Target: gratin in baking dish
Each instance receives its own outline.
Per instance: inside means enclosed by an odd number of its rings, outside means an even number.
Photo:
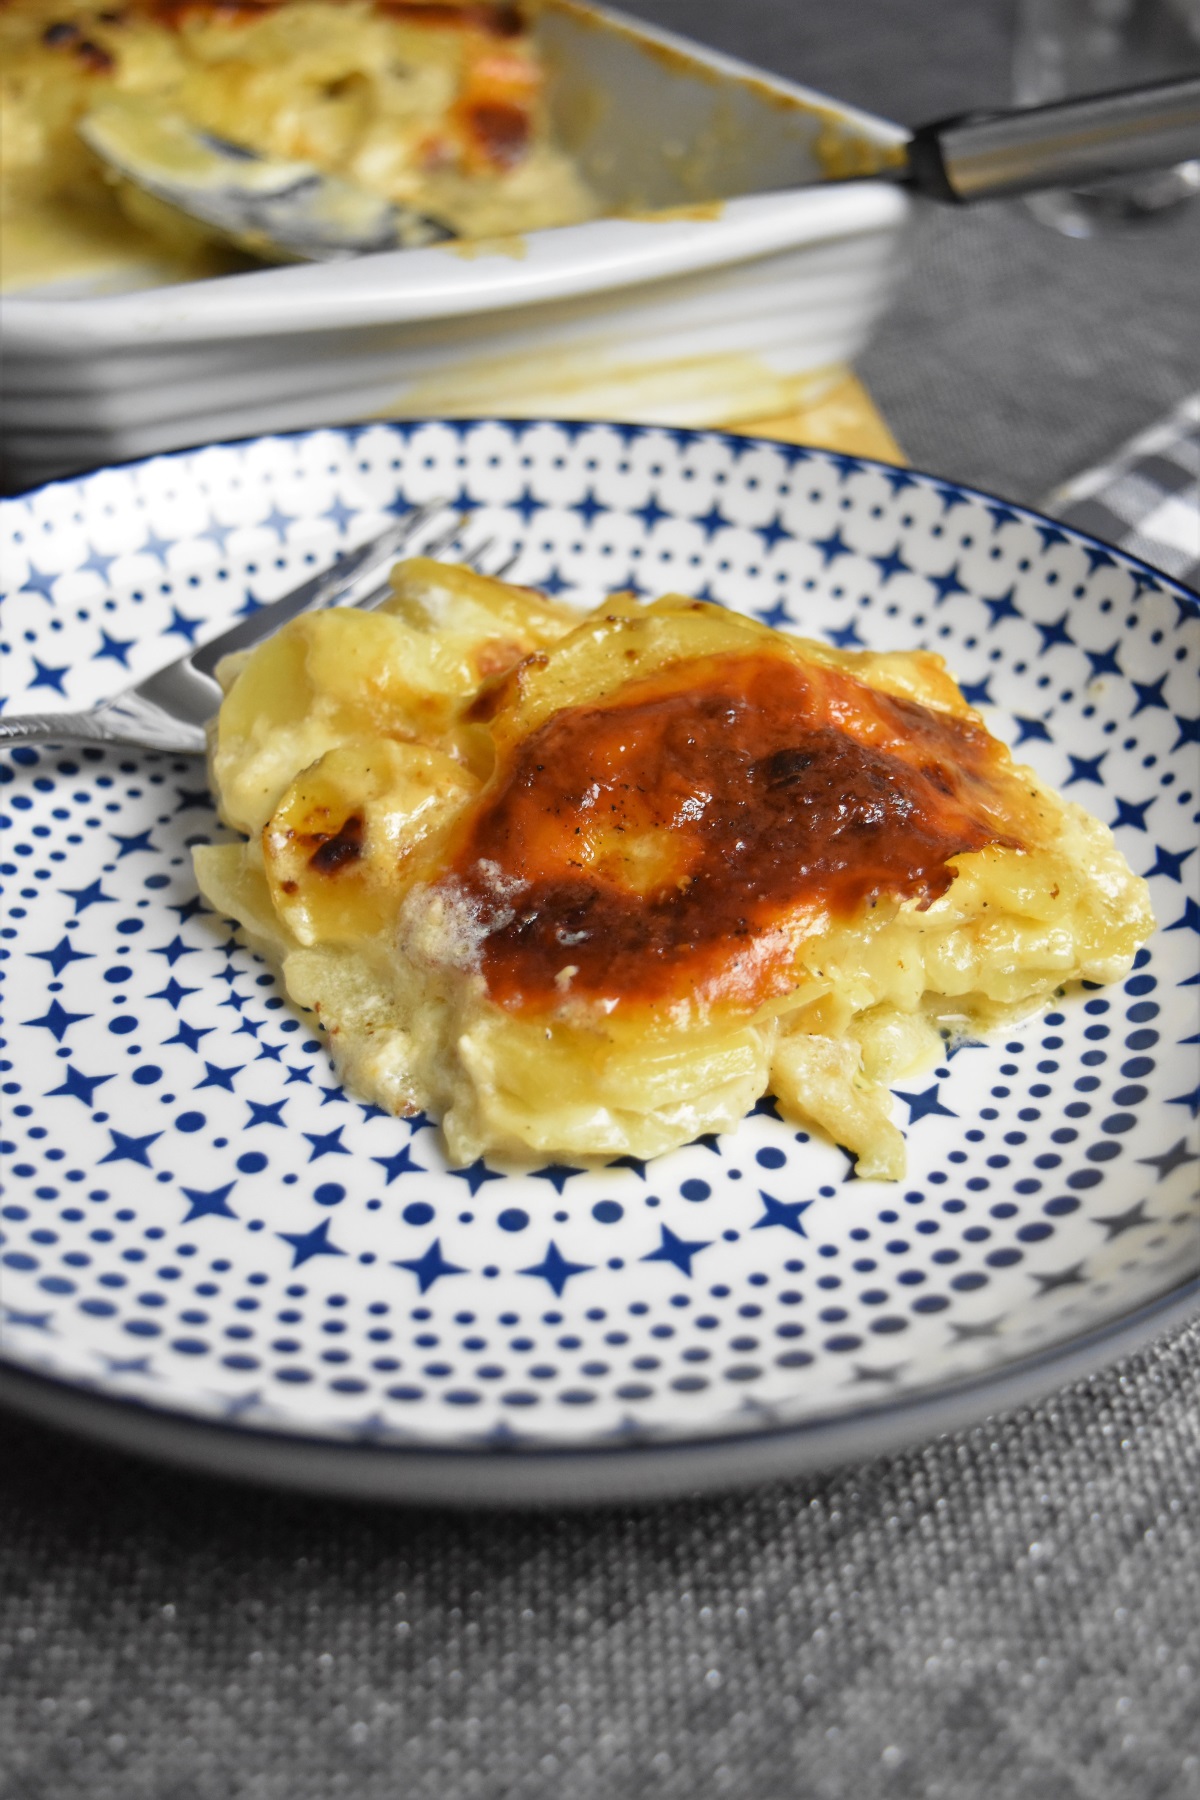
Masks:
[[[278,268],[132,292],[99,294],[62,287],[5,296],[0,306],[7,365],[3,409],[8,481],[19,484],[93,465],[206,441],[360,419],[503,412],[511,416],[616,417],[684,425],[762,418],[802,404],[860,347],[884,299],[909,200],[888,181],[804,187],[824,175],[871,172],[906,135],[898,127],[618,14],[571,0],[543,0],[536,21],[555,131],[613,216],[504,239],[376,255],[348,264]]]

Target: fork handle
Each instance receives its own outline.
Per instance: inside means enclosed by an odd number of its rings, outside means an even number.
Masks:
[[[98,714],[91,712],[76,713],[61,712],[5,717],[0,714],[0,746],[53,741],[66,742],[112,742],[111,732],[106,729]]]
[[[81,742],[140,748],[175,754],[198,755],[205,751],[205,734],[203,725],[167,712],[147,696],[131,691],[88,711],[0,717],[0,746],[45,742]]]

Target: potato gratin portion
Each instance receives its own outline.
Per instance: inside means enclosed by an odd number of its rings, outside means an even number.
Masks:
[[[1145,883],[1130,872],[1106,828],[1046,788],[987,731],[935,654],[838,651],[688,598],[612,599],[583,619],[534,592],[417,559],[394,570],[391,597],[379,611],[336,610],[301,618],[219,671],[227,692],[212,739],[211,773],[222,816],[246,841],[195,852],[202,892],[281,965],[290,996],[318,1015],[346,1083],[391,1112],[440,1115],[451,1158],[653,1155],[709,1132],[730,1129],[768,1089],[787,1115],[819,1129],[855,1154],[860,1175],[893,1178],[904,1172],[903,1138],[891,1119],[890,1082],[939,1053],[947,1036],[990,1028],[1030,1011],[1068,980],[1118,978],[1153,927]]]
[[[522,232],[593,217],[598,205],[568,157],[551,142],[544,100],[545,70],[519,6],[499,0],[0,0],[0,248],[8,287],[99,268],[109,259],[165,258],[161,280],[214,271],[202,234],[133,188],[116,190],[75,129],[87,110],[114,99],[151,104],[260,153],[308,161],[388,199],[430,212],[467,238]]]

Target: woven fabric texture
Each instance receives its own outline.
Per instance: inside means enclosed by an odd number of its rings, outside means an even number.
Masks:
[[[1047,509],[1072,524],[1122,548],[1194,586],[1200,586],[1200,397],[1198,393],[1185,402],[1169,419],[1139,435],[1107,462],[1057,489],[1047,500]]]
[[[121,1458],[13,1419],[0,1420],[0,1800],[751,1800],[1198,1800],[1200,1781],[1200,1323],[1037,1407],[826,1478],[649,1510],[511,1517],[369,1509],[246,1490]],[[1133,236],[1072,243],[1041,227],[1019,203],[919,219],[902,285],[860,369],[910,459],[938,473],[1032,503],[1200,390],[1200,203]],[[1008,95],[1008,0],[853,0],[798,8],[792,0],[635,0],[642,13],[910,123]]]
[[[31,1426],[8,1426],[0,1485],[0,1738],[5,1800],[643,1800],[1190,1800],[1200,1780],[1200,1325],[1037,1408],[817,1481],[655,1509],[560,1516],[460,1516],[339,1506],[225,1487],[76,1446]]]

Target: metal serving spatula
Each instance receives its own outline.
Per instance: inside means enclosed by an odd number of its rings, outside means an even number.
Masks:
[[[267,156],[204,130],[181,114],[136,97],[110,100],[92,109],[77,126],[80,136],[117,179],[203,227],[205,232],[269,262],[318,262],[338,260],[374,252],[420,247],[456,236],[451,226],[416,210],[396,204],[348,180],[327,173],[308,162]]]
[[[78,130],[93,151],[121,179],[266,262],[325,261],[446,241],[457,234],[443,221],[383,199],[349,181],[324,173],[311,164],[263,156],[249,148],[209,134],[179,114],[160,111],[147,100],[109,100],[86,115]],[[962,114],[926,125],[896,150],[889,164],[867,179],[892,179],[936,200],[959,204],[1096,181],[1200,158],[1200,72],[1193,75],[1032,108]]]

